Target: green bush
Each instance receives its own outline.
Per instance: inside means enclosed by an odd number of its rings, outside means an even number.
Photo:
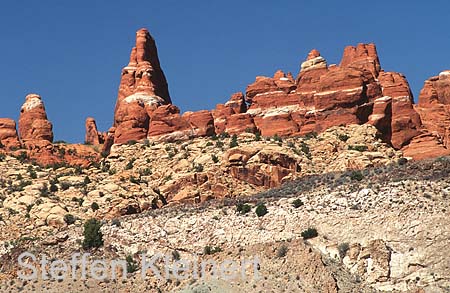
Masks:
[[[352,171],[350,175],[350,177],[352,180],[361,181],[363,178],[364,177],[361,171]]]
[[[256,131],[255,134],[255,141],[261,141],[261,133],[258,131]]]
[[[29,174],[32,179],[36,179],[37,178],[37,174],[36,172],[31,165],[29,165],[27,170]]]
[[[236,134],[233,134],[230,144],[230,148],[236,147],[240,144],[238,144],[238,139]]]
[[[205,167],[201,164],[194,164],[193,168],[195,172],[203,172],[204,168]]]
[[[256,208],[255,213],[256,213],[258,217],[262,217],[268,213],[267,207],[266,207],[264,203],[259,203]]]
[[[172,253],[173,260],[177,261],[181,259],[180,253],[176,250],[173,250]]]
[[[282,258],[282,257],[286,256],[286,255],[288,251],[288,247],[284,244],[282,244],[277,250],[277,256],[278,258]]]
[[[125,170],[129,170],[133,168],[134,163],[136,159],[135,158],[131,158],[133,159],[130,159],[125,167]]]
[[[223,250],[219,247],[214,247],[207,245],[209,246],[205,246],[204,251],[204,255],[211,255],[222,251]]]
[[[5,154],[1,153],[0,156],[0,162],[3,162],[5,160],[6,156]]]
[[[348,148],[348,150],[353,150],[361,152],[367,151],[368,149],[369,148],[365,145],[349,145]]]
[[[339,254],[342,260],[343,257],[344,258],[346,254],[349,249],[349,243],[345,242],[346,243],[342,243],[338,245],[338,248]]]
[[[119,219],[115,218],[113,220],[112,218],[111,225],[118,227],[121,227],[121,223]]]
[[[292,203],[293,207],[295,208],[299,208],[299,207],[304,205],[304,204],[301,199],[295,199]]]
[[[273,140],[277,142],[282,142],[282,138],[277,135],[279,134],[275,134],[273,137]]]
[[[303,231],[301,234],[302,238],[306,240],[309,239],[313,238],[318,236],[318,233],[316,229],[314,228],[308,228],[308,229]]]
[[[74,224],[76,220],[76,218],[71,214],[67,214],[64,216],[64,220],[67,224],[68,225]]]
[[[405,158],[403,157],[398,159],[398,163],[399,165],[403,165],[407,164],[408,160]]]
[[[91,204],[91,208],[93,212],[94,210],[94,212],[98,210],[99,208],[99,207],[98,203],[94,202]]]
[[[251,206],[245,203],[238,203],[236,207],[236,212],[237,212],[241,214],[246,214],[251,211]]]
[[[344,141],[342,142],[346,142],[350,137],[346,134],[339,134],[338,136],[339,140]]]
[[[219,161],[219,157],[218,159],[217,155],[213,154],[211,156],[212,160],[214,163],[218,163]]]
[[[126,257],[127,269],[127,273],[133,273],[137,271],[138,270],[138,266],[136,261],[135,261],[131,255],[129,255]]]
[[[84,239],[82,243],[82,247],[85,249],[96,248],[101,247],[103,244],[103,235],[101,231],[100,230],[102,225],[101,222],[95,219],[90,219],[84,223]]]

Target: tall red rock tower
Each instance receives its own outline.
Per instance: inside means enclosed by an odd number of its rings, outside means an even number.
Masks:
[[[131,51],[129,64],[123,69],[115,111],[114,119],[115,133],[115,143],[122,143],[132,139],[137,140],[145,138],[147,135],[149,124],[149,118],[152,112],[159,106],[167,104],[171,104],[171,100],[166,79],[160,65],[155,42],[147,29],[139,29],[136,34],[136,44]]]

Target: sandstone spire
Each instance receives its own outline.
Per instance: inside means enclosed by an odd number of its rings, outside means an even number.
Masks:
[[[19,123],[19,131],[20,137],[26,145],[28,141],[45,141],[52,142],[53,140],[52,124],[47,118],[45,108],[42,100],[40,96],[36,94],[30,94],[26,96],[25,104],[22,105],[20,114]]]

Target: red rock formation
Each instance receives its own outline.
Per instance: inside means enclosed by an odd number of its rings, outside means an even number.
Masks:
[[[409,144],[404,148],[402,149],[404,157],[410,157],[416,160],[420,160],[424,159],[450,155],[450,150],[446,148],[442,141],[440,137],[432,134],[427,131],[413,138]]]
[[[0,118],[0,145],[9,149],[13,148],[17,148],[20,147],[20,143],[17,132],[16,128],[16,124],[14,120],[13,119],[5,118]]]
[[[19,133],[21,138],[25,145],[27,145],[35,141],[43,141],[52,142],[53,140],[52,124],[47,118],[47,117],[44,105],[40,96],[36,94],[28,94],[26,98],[25,102],[21,108],[20,116],[19,121]]]
[[[151,113],[150,121],[151,119],[148,135],[149,138],[158,138],[164,140],[172,140],[187,139],[193,136],[194,134],[193,130],[189,122],[180,115],[180,110],[176,106],[172,105],[165,105],[159,107]]]
[[[439,137],[447,148],[450,148],[450,71],[443,71],[438,76],[432,77],[426,81],[423,88],[420,93],[419,102],[415,107],[420,115],[424,127],[430,132]]]
[[[392,112],[391,117],[391,142],[394,147],[398,149],[405,145],[414,137],[419,134],[421,123],[420,117],[413,107],[413,97],[408,83],[402,74],[393,72],[381,72],[378,77],[382,90],[383,96],[388,96],[392,98],[391,103]]]
[[[132,140],[139,140],[147,137],[149,120],[149,116],[158,106],[171,103],[166,78],[161,68],[157,52],[156,45],[154,40],[146,29],[142,29],[136,32],[136,46],[131,51],[129,64],[122,71],[122,76],[115,110],[114,125],[116,128],[115,139],[115,143],[123,143]]]
[[[104,142],[104,135],[98,131],[95,119],[90,117],[89,116],[86,120],[85,126],[86,130],[85,139],[85,143],[93,145],[97,145],[105,143]]]
[[[358,44],[356,47],[352,46],[348,46],[344,49],[344,53],[339,67],[350,67],[358,69],[362,69],[370,71],[374,77],[378,76],[381,68],[375,44]]]
[[[215,134],[214,119],[210,111],[202,110],[203,111],[191,112],[185,112],[182,116],[183,119],[185,119],[193,130],[193,135],[198,136],[211,136]]]

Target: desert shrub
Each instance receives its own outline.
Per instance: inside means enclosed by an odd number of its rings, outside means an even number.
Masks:
[[[138,142],[135,140],[129,140],[127,143],[127,145],[132,146],[130,145],[134,145]]]
[[[224,138],[228,138],[231,136],[226,132],[222,132],[219,136],[219,138],[224,139]]]
[[[133,158],[131,159],[130,159],[125,167],[125,170],[129,170],[133,168],[134,163],[136,160],[137,159]]]
[[[209,140],[206,144],[207,147],[212,146],[213,146],[213,143],[210,141]]]
[[[39,188],[40,194],[40,195],[44,197],[48,197],[50,194],[48,187],[46,183],[45,182],[41,188]]]
[[[350,137],[346,134],[339,134],[338,136],[339,140],[344,141],[342,142],[346,142]]]
[[[296,199],[292,202],[292,206],[295,208],[299,208],[299,207],[304,205],[304,204],[301,199]]]
[[[262,217],[268,213],[268,212],[267,208],[264,203],[259,203],[256,208],[255,212],[258,217]]]
[[[91,181],[89,177],[90,176],[85,176],[83,184],[85,185],[89,185],[87,184],[91,183]]]
[[[121,227],[121,223],[119,219],[115,218],[113,220],[112,218],[111,225],[118,227]]]
[[[204,255],[211,255],[222,251],[222,249],[221,248],[216,246],[214,247],[208,245],[204,247]]]
[[[203,172],[204,168],[204,167],[203,165],[199,163],[200,164],[194,164],[193,168],[195,172]]]
[[[92,202],[91,207],[92,211],[94,211],[94,212],[98,210],[99,208],[99,207],[98,203],[94,202]]]
[[[83,236],[84,234],[84,239],[82,243],[82,247],[85,249],[96,248],[101,247],[103,244],[103,235],[101,231],[100,230],[102,225],[101,222],[95,219],[90,219],[85,222]]]
[[[0,162],[3,162],[5,160],[6,156],[5,154],[1,153],[0,156]]]
[[[64,220],[67,224],[68,225],[74,224],[76,220],[76,218],[71,214],[67,214],[64,216]]]
[[[342,243],[338,245],[338,248],[339,254],[342,260],[343,257],[344,258],[346,254],[349,249],[349,243],[345,242],[346,243]]]
[[[238,144],[238,139],[236,134],[233,134],[230,144],[230,148],[236,147],[240,144]]]
[[[142,176],[148,176],[152,175],[152,172],[150,168],[146,168],[142,170],[141,169],[140,174]]]
[[[245,203],[238,203],[236,207],[236,212],[237,212],[241,214],[246,214],[251,211],[251,206]]]
[[[50,181],[50,192],[54,192],[58,191],[58,188],[55,182],[56,181],[51,180],[53,181]]]
[[[219,161],[219,157],[218,159],[217,155],[213,154],[211,156],[212,160],[214,163],[218,163]]]
[[[316,229],[314,228],[308,228],[308,229],[303,231],[301,234],[302,238],[306,240],[309,239],[313,238],[318,236],[318,233]]]
[[[305,140],[306,139],[308,140],[313,138],[317,138],[318,136],[317,132],[309,132],[311,133],[307,133],[305,136]]]
[[[256,131],[255,133],[255,137],[254,140],[257,141],[261,141],[261,135],[260,131]]]
[[[61,190],[65,191],[66,190],[70,188],[70,184],[66,182],[61,182],[60,184]]]
[[[140,179],[135,177],[132,175],[131,175],[129,179],[131,183],[136,184],[140,184]]]
[[[29,166],[28,166],[27,170],[29,174],[32,179],[36,179],[37,178],[37,174],[36,172],[31,165]]]
[[[133,273],[137,271],[138,270],[138,266],[136,261],[135,261],[131,255],[128,255],[126,258],[127,269],[127,273]]]
[[[368,149],[369,148],[365,145],[349,145],[348,148],[348,150],[353,150],[361,152],[367,151]]]
[[[215,147],[216,146],[218,148],[223,148],[224,144],[221,140],[217,140],[216,143]]]
[[[16,156],[14,157],[22,163],[24,163],[28,158],[28,156],[26,152],[22,152]]]
[[[408,160],[405,158],[403,157],[398,159],[398,164],[402,166],[403,165],[407,164]]]
[[[173,260],[177,261],[181,259],[180,253],[176,250],[173,250],[172,252],[172,256]]]
[[[350,177],[352,180],[361,181],[363,178],[364,177],[361,171],[353,171],[350,173]]]
[[[286,256],[286,255],[288,251],[288,247],[284,244],[283,244],[277,249],[277,253],[276,254],[278,258],[282,258],[282,257]]]
[[[278,136],[280,135],[276,134],[273,136],[273,140],[277,142],[282,142],[282,138]]]

